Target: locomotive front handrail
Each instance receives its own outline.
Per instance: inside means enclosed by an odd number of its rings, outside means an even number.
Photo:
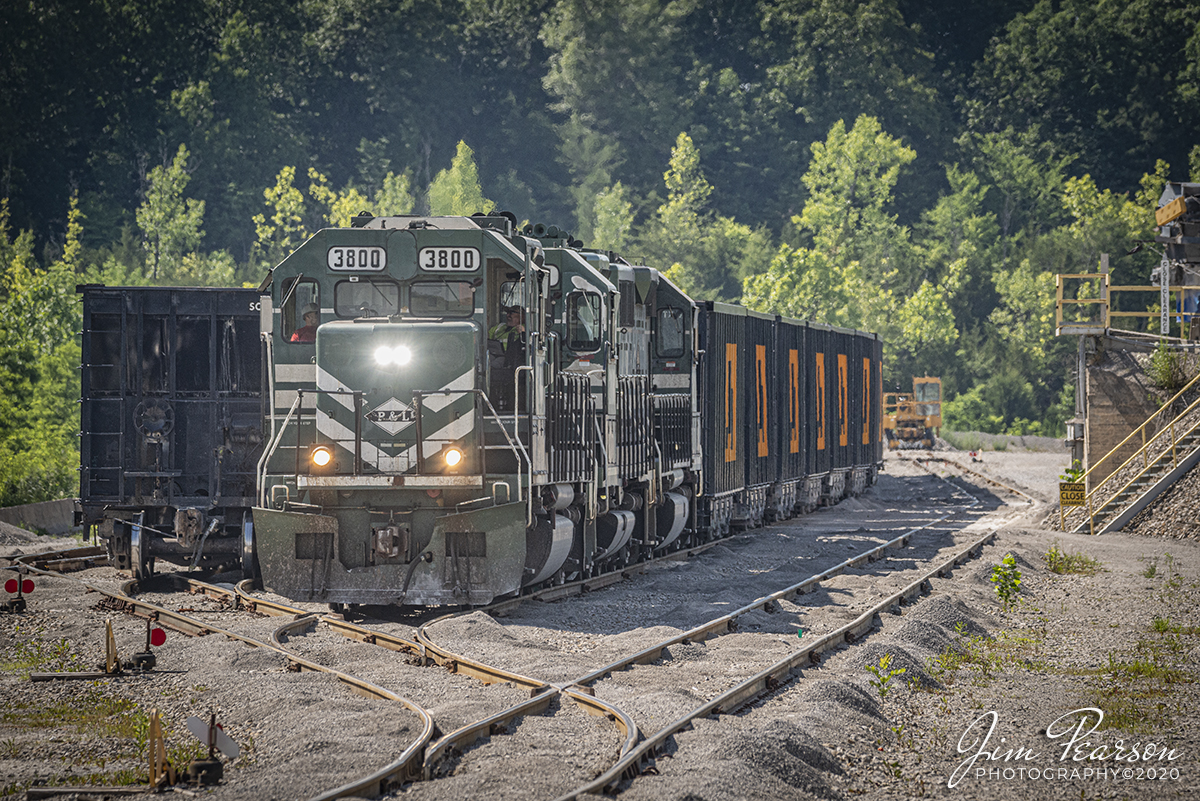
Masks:
[[[268,448],[264,448],[264,452],[257,466],[257,475],[259,490],[259,501],[264,508],[268,506],[266,499],[266,475],[267,465],[277,449],[287,428],[288,424],[301,401],[302,393],[298,392],[297,396],[283,422]]]

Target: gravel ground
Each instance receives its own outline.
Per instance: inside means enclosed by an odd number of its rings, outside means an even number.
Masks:
[[[739,713],[701,721],[673,739],[651,773],[631,782],[622,795],[628,799],[983,798],[1191,798],[1200,787],[1200,720],[1193,686],[1200,647],[1200,547],[1172,521],[1195,517],[1196,491],[1148,510],[1136,533],[1091,538],[1043,528],[1067,455],[1010,450],[972,457],[947,450],[936,454],[1023,489],[1039,501],[1035,506],[1001,505],[1014,499],[992,488],[972,490],[983,503],[961,522],[981,531],[998,526],[998,540],[898,615],[886,615],[867,639],[832,652],[778,691]],[[171,724],[173,748],[185,749],[184,718],[215,712],[244,753],[226,768],[226,783],[199,794],[213,799],[307,798],[392,759],[419,731],[418,717],[396,705],[357,697],[328,675],[286,672],[279,658],[221,638],[172,635],[158,657],[161,675],[94,682],[27,683],[17,662],[41,660],[36,670],[56,670],[55,645],[64,641],[79,668],[100,661],[102,620],[112,616],[122,654],[142,649],[145,622],[104,611],[65,578],[40,579],[24,615],[0,617],[0,798],[20,797],[29,781],[137,769],[137,731],[116,737],[96,720],[75,721],[63,709],[102,709],[102,699],[130,699],[141,713],[156,706]],[[600,591],[552,603],[528,602],[501,619],[478,612],[431,626],[432,637],[461,652],[548,681],[561,682],[836,564],[867,543],[883,542],[961,506],[961,494],[891,454],[877,487],[835,508],[731,538],[699,557],[653,569]],[[847,618],[866,591],[884,595],[899,579],[880,572],[904,569],[967,540],[941,527],[885,561],[839,576],[773,614],[748,614],[738,634],[674,648],[663,662],[622,672],[594,685],[598,696],[619,704],[648,732],[668,710],[690,706],[732,681],[734,664],[746,674],[795,645],[797,627],[816,634]],[[442,779],[406,786],[396,797],[552,799],[600,774],[616,757],[621,739],[611,722],[585,715],[565,697],[548,716],[528,719],[441,765]],[[488,687],[437,668],[421,668],[319,629],[290,642],[302,654],[381,684],[429,708],[443,731],[523,698],[524,692],[501,684]],[[1017,604],[1002,609],[989,579],[994,565],[1011,552],[1023,577]],[[1104,710],[1108,727],[1082,737],[1091,744],[1062,758],[1070,734],[1049,738],[1092,706]],[[1045,555],[1051,551],[1097,560],[1083,573],[1050,573]],[[53,545],[0,529],[0,555]],[[1112,758],[1119,741],[1154,757],[1137,763]],[[902,667],[881,692],[871,672],[887,656],[885,674]],[[249,621],[265,640],[282,620]],[[992,721],[997,724],[984,749],[971,743]],[[378,626],[411,637],[411,626],[400,620]],[[935,462],[931,468],[948,476],[958,472]],[[1159,745],[1175,752],[1158,759]],[[194,597],[177,605],[200,607]]]

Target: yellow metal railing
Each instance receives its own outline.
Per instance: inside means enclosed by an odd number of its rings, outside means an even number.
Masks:
[[[1200,396],[1182,412],[1166,420],[1165,415],[1185,394],[1200,384],[1200,373],[1189,383],[1116,446],[1087,470],[1079,480],[1087,486],[1089,476],[1123,448],[1140,437],[1142,443],[1138,450],[1106,476],[1095,488],[1086,491],[1084,508],[1089,521],[1089,533],[1095,534],[1095,516],[1111,499],[1120,495],[1169,451],[1176,467],[1178,462],[1177,446],[1181,440],[1200,426],[1200,417],[1181,431],[1178,422],[1200,408]],[[1126,468],[1134,465],[1141,458],[1142,466],[1127,482],[1094,508],[1093,499],[1101,496],[1102,488],[1126,473]],[[1157,419],[1161,428],[1148,439],[1148,429]]]
[[[1111,285],[1109,273],[1103,270],[1098,273],[1072,274],[1056,274],[1056,335],[1089,334],[1107,334],[1113,329],[1113,320],[1123,318],[1154,318],[1162,316],[1161,310],[1125,311],[1113,311],[1113,297],[1119,293],[1150,293],[1161,294],[1162,286]],[[1169,326],[1180,324],[1181,316],[1199,316],[1182,310],[1184,291],[1200,291],[1200,285],[1170,285],[1167,293],[1174,296],[1174,302],[1168,301],[1168,305],[1174,307],[1168,311]],[[1064,313],[1066,307],[1099,305],[1099,317],[1085,320],[1069,320]],[[1085,291],[1088,282],[1096,282],[1096,297],[1069,297],[1068,281],[1079,281],[1081,286],[1075,291]],[[1187,330],[1181,330],[1180,338],[1187,339]]]

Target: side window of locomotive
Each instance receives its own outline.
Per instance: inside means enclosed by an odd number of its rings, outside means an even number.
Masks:
[[[524,306],[524,287],[522,282],[506,281],[501,285],[500,294],[500,308],[515,306]]]
[[[658,316],[656,338],[656,352],[659,357],[674,358],[682,356],[685,351],[685,336],[683,310],[673,307],[659,309]]]
[[[400,286],[393,281],[370,279],[338,281],[334,288],[334,312],[340,318],[366,318],[387,317],[399,314],[400,306]]]
[[[285,301],[281,310],[282,319],[281,328],[281,336],[284,342],[314,343],[316,326],[321,322],[319,288],[317,282],[310,280],[294,279],[284,283],[282,289]],[[310,318],[305,320],[306,313]]]
[[[417,281],[410,285],[410,313],[415,316],[471,316],[474,312],[474,287],[471,282],[443,280],[445,281]]]
[[[593,352],[601,346],[602,300],[599,294],[576,291],[567,296],[567,347],[576,352]]]

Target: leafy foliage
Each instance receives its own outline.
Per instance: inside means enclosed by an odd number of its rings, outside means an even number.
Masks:
[[[1185,0],[1016,0],[916,3],[911,0],[719,2],[715,0],[406,0],[402,3],[196,0],[195,4],[26,4],[8,10],[0,36],[2,52],[20,54],[0,64],[0,198],[5,200],[0,247],[0,481],[7,503],[72,492],[74,283],[254,284],[310,234],[358,214],[469,213],[497,208],[573,230],[582,241],[659,267],[697,298],[741,301],[757,309],[880,332],[885,342],[885,382],[889,387],[919,373],[943,377],[946,425],[999,433],[1058,433],[1073,407],[1073,338],[1052,336],[1053,274],[1092,272],[1107,253],[1114,284],[1145,284],[1155,254],[1132,246],[1151,233],[1153,208],[1164,181],[1200,177],[1200,7]]]
[[[990,580],[1005,609],[1010,608],[1016,601],[1016,597],[1020,590],[1021,578],[1021,571],[1016,567],[1015,557],[1011,554],[1007,554],[999,565],[993,565]]]

